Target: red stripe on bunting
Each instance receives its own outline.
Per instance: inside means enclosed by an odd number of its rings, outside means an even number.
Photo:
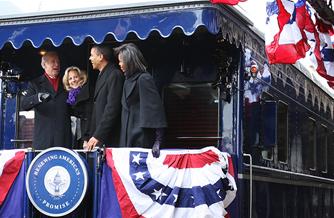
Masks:
[[[235,173],[233,163],[232,157],[229,155],[228,158],[228,167],[229,165],[228,170],[229,174],[233,176],[235,179]]]
[[[201,168],[208,164],[208,165],[215,162],[219,162],[219,157],[216,153],[211,150],[198,154],[184,154],[170,155],[166,155],[166,157],[163,163],[164,164],[177,169],[194,168]]]

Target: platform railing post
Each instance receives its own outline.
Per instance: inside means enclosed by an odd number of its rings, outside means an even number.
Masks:
[[[99,201],[100,191],[100,186],[102,171],[102,154],[101,149],[98,148],[98,149],[94,151],[94,163],[93,167],[94,171],[94,177],[93,175],[94,180],[93,182],[94,186],[93,205],[93,212],[92,217],[95,218],[97,217],[98,213],[98,207],[100,203]]]
[[[27,194],[26,187],[23,189],[25,190],[24,195],[24,214],[24,218],[29,218],[33,217],[32,214],[32,205],[31,205]],[[25,186],[26,174],[28,169],[32,161],[34,156],[34,152],[32,148],[27,148],[25,159],[24,162],[25,160],[24,184]]]
[[[249,177],[249,184],[250,182],[249,186],[250,190],[249,195],[249,218],[252,218],[252,203],[253,187],[253,174],[252,169],[253,167],[252,158],[251,154],[248,154],[244,153],[243,155],[244,157],[248,157],[249,159],[249,172],[250,170]]]

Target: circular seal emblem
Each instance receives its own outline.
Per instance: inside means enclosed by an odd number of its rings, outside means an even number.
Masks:
[[[78,207],[85,195],[87,187],[87,170],[85,165],[79,155],[75,152],[65,148],[59,147],[54,147],[43,151],[34,158],[28,169],[26,177],[26,187],[29,199],[35,207],[43,214],[53,217],[58,217],[66,215],[70,213]]]

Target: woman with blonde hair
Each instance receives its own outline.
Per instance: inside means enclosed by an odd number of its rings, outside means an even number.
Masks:
[[[66,68],[63,78],[63,83],[66,90],[69,91],[73,89],[77,88],[83,85],[87,82],[87,76],[86,72],[81,70],[77,67],[73,66]]]
[[[92,109],[93,102],[92,97],[87,80],[87,73],[81,70],[75,66],[71,66],[66,69],[63,78],[63,84],[65,88],[68,92],[68,97],[66,101],[69,105],[71,109],[72,132],[73,136],[73,148],[80,149],[86,144],[90,136],[90,125]]]

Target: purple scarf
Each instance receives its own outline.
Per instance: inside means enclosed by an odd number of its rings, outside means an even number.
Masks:
[[[69,92],[68,97],[66,101],[68,103],[71,105],[74,105],[76,101],[76,98],[79,93],[81,89],[81,87],[77,87],[79,88],[71,89]]]

